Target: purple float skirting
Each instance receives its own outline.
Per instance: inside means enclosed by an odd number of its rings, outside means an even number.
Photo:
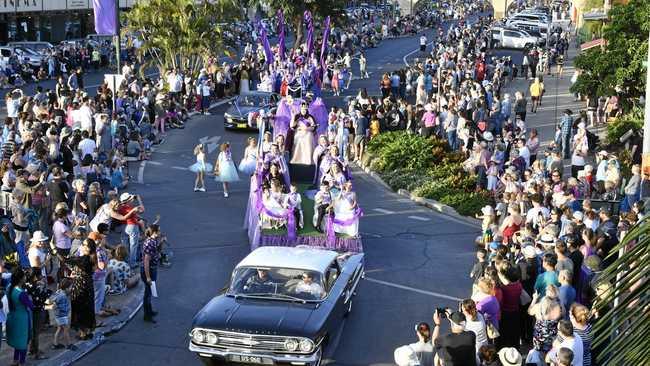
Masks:
[[[350,252],[359,253],[363,252],[362,242],[360,238],[349,238],[337,237],[335,243],[334,247],[329,246],[327,240],[327,236],[298,236],[295,241],[290,241],[286,235],[269,235],[261,234],[260,236],[258,245],[252,244],[252,249],[263,246],[282,246],[293,247],[303,245],[314,247],[318,247],[333,250],[340,252]]]

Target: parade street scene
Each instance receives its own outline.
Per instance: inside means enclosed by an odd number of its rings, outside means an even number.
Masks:
[[[229,365],[262,366],[645,366],[650,364],[650,59],[650,1],[641,0],[0,0],[0,365],[69,366]]]

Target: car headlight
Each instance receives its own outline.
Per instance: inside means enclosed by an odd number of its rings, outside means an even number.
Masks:
[[[299,346],[299,342],[296,339],[290,338],[286,340],[285,339],[284,345],[285,349],[289,351],[293,352],[297,350]]]
[[[217,344],[219,340],[218,336],[214,333],[210,332],[207,332],[206,339],[206,341],[208,344],[215,345]]]
[[[201,330],[195,330],[192,335],[193,339],[195,343],[204,343],[206,340],[206,332],[205,332]]]
[[[309,339],[302,339],[299,344],[299,347],[302,352],[310,352],[312,351],[314,347],[314,343]]]

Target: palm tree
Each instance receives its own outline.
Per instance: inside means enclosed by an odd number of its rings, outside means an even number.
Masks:
[[[194,0],[147,0],[137,2],[127,15],[127,29],[134,34],[139,34],[142,39],[142,47],[138,50],[140,56],[149,55],[144,66],[156,66],[161,73],[168,68],[182,68],[188,70],[193,74],[197,73],[209,57],[230,56],[230,50],[224,45],[220,23],[225,23],[226,18],[229,22],[238,16],[234,0],[221,0],[198,2]]]
[[[593,330],[595,335],[593,348],[600,348],[598,356],[599,363],[605,365],[647,365],[650,358],[650,295],[650,283],[648,279],[650,264],[650,217],[646,217],[631,228],[609,255],[619,257],[603,271],[597,281],[599,291],[594,304],[594,312],[599,315]]]

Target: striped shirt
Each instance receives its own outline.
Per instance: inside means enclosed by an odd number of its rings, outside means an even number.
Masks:
[[[580,329],[574,327],[574,332],[582,339],[583,345],[583,366],[591,366],[591,345],[593,340],[593,336],[591,333],[591,326],[589,323],[584,330]]]

